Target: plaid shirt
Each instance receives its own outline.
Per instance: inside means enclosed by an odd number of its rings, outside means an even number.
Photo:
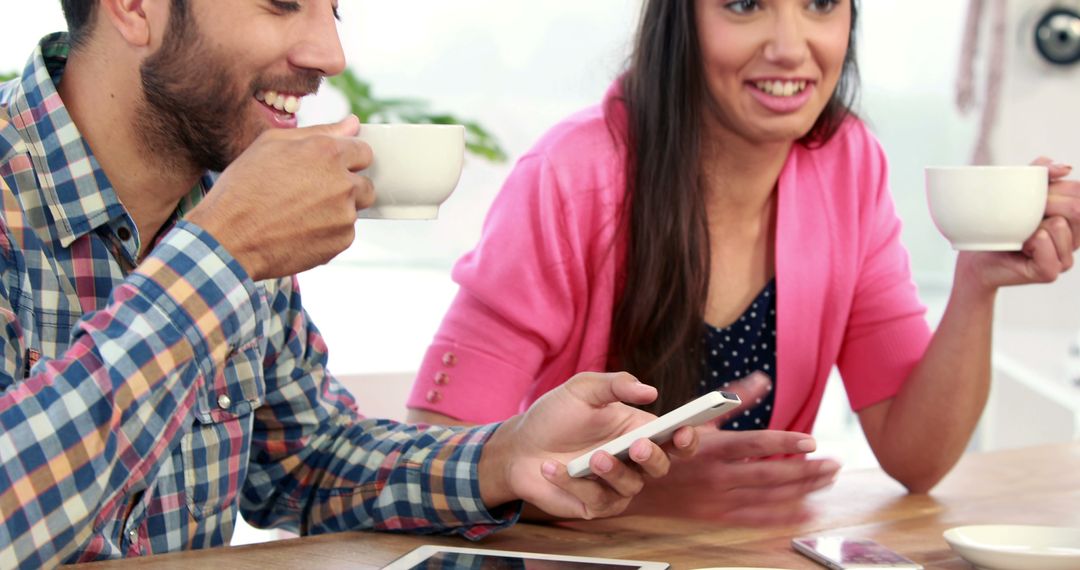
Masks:
[[[302,308],[295,278],[255,283],[210,234],[180,219],[214,183],[209,172],[181,204],[153,251],[139,264],[140,236],[56,92],[70,49],[64,33],[43,38],[21,77],[0,87],[0,356],[0,567],[37,566],[227,545],[239,511],[255,525],[281,527],[307,534],[352,529],[374,529],[423,533],[456,532],[475,538],[511,524],[518,514],[514,505],[490,514],[480,500],[476,463],[493,426],[472,429],[420,428],[358,417],[352,397],[325,370],[327,347]]]

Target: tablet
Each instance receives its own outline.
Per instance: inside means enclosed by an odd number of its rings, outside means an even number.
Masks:
[[[665,563],[573,556],[469,548],[465,547],[448,547],[433,545],[423,545],[386,566],[383,570],[425,570],[429,569],[500,570],[661,570],[669,569],[669,565]]]

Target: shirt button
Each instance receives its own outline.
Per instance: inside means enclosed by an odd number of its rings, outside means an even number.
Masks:
[[[133,529],[129,530],[128,533],[128,537],[130,542],[135,544],[138,540],[139,536],[138,534],[138,530],[133,528]]]
[[[451,352],[446,352],[442,357],[442,363],[446,366],[451,367],[455,365],[457,361],[457,355]]]
[[[428,403],[433,403],[433,404],[438,402],[442,400],[442,395],[439,391],[435,390],[430,390],[426,395],[426,399]]]
[[[230,397],[225,394],[219,395],[217,402],[220,409],[226,410],[230,407],[232,402]]]
[[[434,377],[434,381],[436,385],[445,385],[449,383],[450,379],[448,374],[440,371],[436,373]]]
[[[117,236],[123,241],[127,241],[132,238],[132,234],[130,229],[125,226],[122,226],[117,229]]]

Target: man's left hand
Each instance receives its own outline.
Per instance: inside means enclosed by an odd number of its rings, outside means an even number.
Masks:
[[[589,519],[616,515],[625,510],[631,499],[643,490],[645,479],[666,476],[671,463],[670,455],[689,458],[697,448],[698,437],[694,428],[684,427],[677,431],[672,442],[662,447],[647,439],[637,440],[630,448],[630,464],[624,464],[609,454],[597,453],[591,458],[590,467],[597,476],[590,478],[570,478],[565,465],[572,459],[655,418],[650,414],[625,404],[646,404],[656,399],[656,389],[641,383],[627,373],[605,374],[583,372],[544,396],[524,413],[507,421],[492,435],[482,454],[479,468],[481,493],[485,503],[492,507],[514,500],[525,500],[555,517]]]

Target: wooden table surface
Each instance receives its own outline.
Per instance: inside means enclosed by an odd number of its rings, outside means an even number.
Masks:
[[[814,521],[801,526],[759,529],[731,528],[695,521],[638,517],[547,525],[521,524],[479,542],[477,547],[669,562],[675,570],[711,566],[750,566],[821,570],[819,566],[791,550],[792,536],[836,534],[872,538],[929,568],[968,569],[973,568],[955,555],[941,536],[950,527],[974,524],[1029,524],[1080,527],[1080,442],[1068,444],[968,455],[930,495],[910,495],[880,470],[842,471],[836,486],[809,499],[819,512]],[[421,544],[475,545],[461,538],[405,536],[363,532],[351,532],[252,545],[156,556],[133,560],[99,563],[94,567],[123,567],[133,564],[153,568],[211,568],[233,570],[279,568],[361,569],[378,568]]]

